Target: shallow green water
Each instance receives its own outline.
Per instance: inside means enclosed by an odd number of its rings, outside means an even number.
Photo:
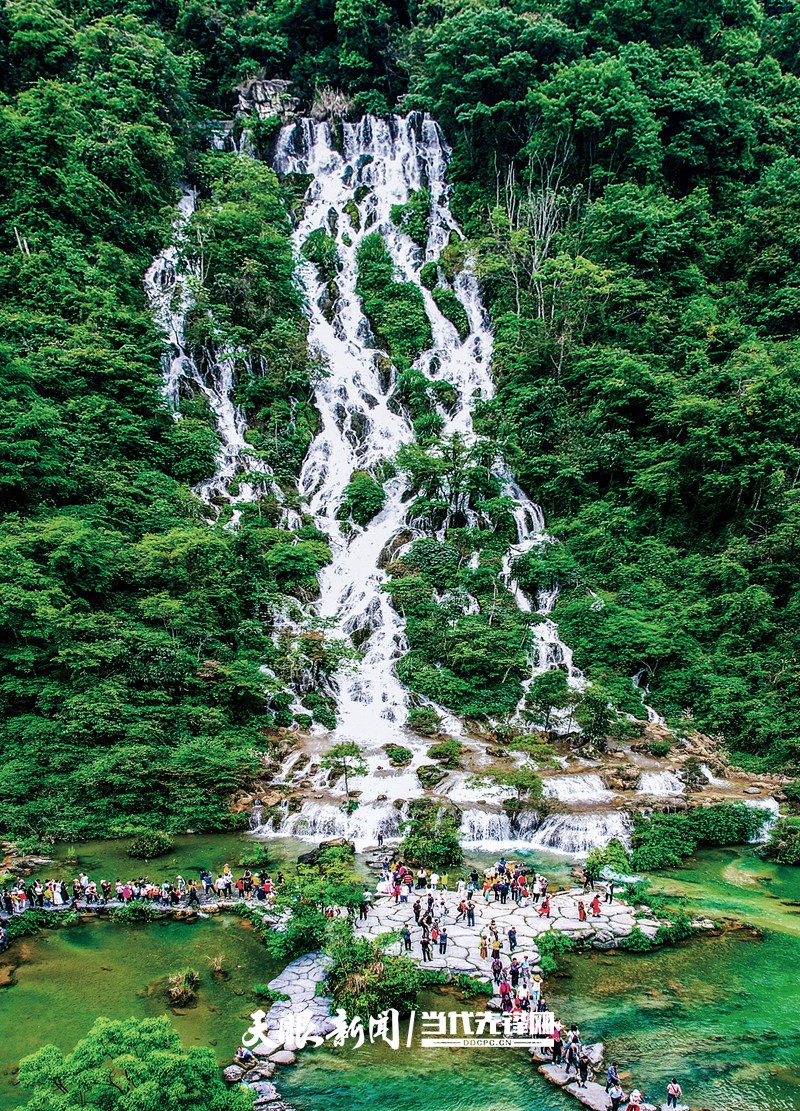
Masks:
[[[679,1074],[691,1106],[722,1111],[786,1111],[800,1107],[800,1059],[798,981],[800,966],[800,870],[765,864],[748,851],[721,850],[702,853],[685,868],[660,876],[657,885],[691,899],[691,910],[750,923],[766,933],[762,941],[745,929],[645,955],[590,953],[569,958],[551,986],[550,1002],[563,1018],[580,1023],[586,1037],[604,1039],[609,1050],[649,1095],[662,1097],[668,1076]],[[46,932],[23,943],[25,960],[17,970],[17,985],[0,991],[0,1110],[19,1105],[22,1094],[10,1084],[15,1061],[48,1039],[69,1049],[100,1013],[118,1017],[167,1013],[160,978],[185,963],[197,967],[203,976],[198,1006],[172,1018],[186,1044],[213,1044],[220,1060],[227,1060],[246,1027],[255,1002],[249,988],[278,972],[257,940],[235,919],[186,924],[170,922],[129,929],[96,922],[73,930]],[[360,1049],[324,1047],[302,1055],[298,1066],[281,1074],[281,1089],[300,1111],[346,1111],[363,1104],[381,1105],[389,1111],[555,1111],[579,1105],[543,1082],[524,1054],[508,1050],[411,1050],[366,1045]],[[183,838],[173,854],[153,864],[151,872],[158,877],[237,860],[243,843],[234,838]],[[79,863],[93,874],[131,866],[122,846],[97,843],[79,847]],[[420,1009],[479,1009],[480,1004],[432,994],[421,1000]],[[292,841],[269,844],[274,868],[289,866],[303,846]],[[530,860],[560,884],[569,880],[568,863],[534,854]],[[230,980],[214,981],[208,971],[208,957],[222,952]],[[488,863],[491,854],[470,854],[477,864]]]
[[[111,882],[144,876],[151,879],[174,879],[179,873],[188,880],[197,878],[201,868],[208,868],[217,874],[227,862],[235,871],[242,856],[264,848],[267,853],[267,867],[273,871],[293,869],[298,855],[312,847],[298,839],[286,838],[257,842],[245,834],[226,834],[176,835],[174,848],[167,854],[149,861],[134,859],[127,854],[128,839],[113,841],[96,840],[73,844],[58,844],[53,851],[54,864],[45,866],[34,873],[45,877],[70,878],[85,870],[95,881],[105,878]]]
[[[98,922],[57,930],[47,930],[16,943],[0,960],[18,965],[14,973],[16,983],[0,990],[0,1108],[13,1107],[24,1101],[24,1093],[12,1083],[19,1059],[49,1041],[68,1051],[101,1015],[118,1018],[170,1015],[185,1045],[211,1045],[225,1064],[250,1023],[249,1014],[256,1008],[251,986],[274,977],[281,967],[268,960],[264,947],[240,919],[228,917],[193,923],[167,921],[146,926],[127,927]],[[200,984],[197,1004],[178,1013],[167,1005],[164,983],[166,975],[186,965],[199,970]],[[210,958],[221,954],[227,978],[218,979],[211,975]]]

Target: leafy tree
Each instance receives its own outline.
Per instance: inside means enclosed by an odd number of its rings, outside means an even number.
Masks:
[[[194,1047],[183,1051],[178,1034],[166,1017],[152,1019],[115,1021],[100,1017],[71,1053],[66,1055],[54,1045],[48,1045],[22,1060],[19,1071],[19,1086],[34,1093],[25,1107],[52,1110],[92,1106],[120,1109],[148,1105],[156,1091],[159,1104],[170,1111],[188,1111],[200,1103],[214,1111],[242,1111],[251,1106],[251,1099],[243,1090],[225,1086],[213,1053],[208,1048]]]
[[[335,744],[322,756],[320,763],[322,767],[330,769],[334,778],[344,777],[344,784],[345,796],[349,798],[350,790],[349,781],[350,777],[359,777],[367,774],[367,765],[361,748],[355,741],[346,741]]]

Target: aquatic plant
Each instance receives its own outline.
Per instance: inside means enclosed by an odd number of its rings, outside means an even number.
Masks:
[[[127,850],[129,856],[141,859],[152,859],[167,854],[174,846],[174,842],[171,836],[163,831],[155,830],[143,830],[134,837]]]
[[[186,967],[167,976],[167,992],[171,1005],[184,1006],[190,1003],[195,999],[200,980],[198,970]]]

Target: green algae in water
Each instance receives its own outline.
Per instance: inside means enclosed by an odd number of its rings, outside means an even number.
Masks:
[[[49,1041],[69,1051],[101,1014],[114,1018],[170,1016],[185,1046],[212,1046],[220,1063],[228,1063],[258,1004],[251,987],[276,975],[282,965],[270,960],[262,944],[239,918],[216,918],[193,923],[168,921],[147,926],[129,927],[97,922],[59,930],[48,930],[15,944],[2,958],[16,964],[15,984],[0,990],[0,1107],[3,1111],[26,1102],[27,1093],[13,1084],[18,1060]],[[167,974],[187,965],[198,969],[201,979],[196,1005],[174,1010],[167,1003],[163,982]],[[210,959],[222,954],[225,977],[212,977]]]

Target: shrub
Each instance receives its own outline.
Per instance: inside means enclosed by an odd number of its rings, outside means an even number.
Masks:
[[[270,988],[268,985],[260,984],[255,984],[252,989],[253,993],[260,1002],[267,1002],[271,1004],[280,1001],[288,1001],[290,997],[285,994]]]
[[[620,947],[631,952],[648,952],[654,948],[656,944],[653,938],[642,932],[640,928],[636,925],[631,932],[621,943]]]
[[[389,761],[392,766],[407,766],[413,759],[413,752],[409,749],[403,746],[389,743],[384,746],[384,750],[387,754]]]
[[[760,851],[763,856],[780,864],[795,865],[800,864],[800,817],[782,817],[775,824],[770,832],[769,838]]]
[[[429,749],[428,753],[429,757],[439,762],[443,767],[451,769],[460,767],[460,759],[463,749],[463,745],[456,738],[450,738],[445,741],[432,745]]]
[[[634,813],[632,862],[635,869],[649,871],[676,866],[699,845],[723,845],[744,843],[750,840],[766,820],[766,812],[738,802],[698,808],[683,814],[656,814],[648,818]]]
[[[393,205],[390,214],[391,221],[402,231],[411,237],[420,247],[427,245],[431,205],[431,196],[429,190],[425,189],[410,192],[407,203]]]
[[[437,732],[441,723],[439,715],[433,707],[429,706],[423,706],[411,709],[408,714],[407,721],[408,727],[416,732],[429,736]]]
[[[438,280],[438,267],[436,262],[432,261],[428,261],[422,267],[419,274],[420,283],[428,290],[433,290]]]
[[[605,866],[623,874],[630,872],[632,866],[629,854],[622,842],[613,837],[605,847],[596,847],[589,852],[586,861],[586,868],[591,874],[596,875],[600,873]]]
[[[649,747],[649,751],[652,756],[658,758],[664,757],[668,755],[671,749],[670,741],[662,740],[655,740],[650,743]]]
[[[355,290],[362,299],[364,310],[379,342],[384,344],[392,357],[410,362],[432,345],[432,334],[421,291],[415,284],[396,280],[393,261],[380,234],[372,233],[363,239],[357,250],[358,277]]]
[[[452,290],[436,286],[432,291],[433,299],[440,311],[455,327],[461,341],[463,341],[469,333],[470,328],[467,312],[457,296]]]
[[[744,843],[750,841],[764,825],[769,815],[766,810],[738,802],[698,808],[689,812],[687,817],[699,843],[714,846]]]
[[[406,1013],[413,1009],[422,980],[422,973],[417,963],[408,956],[388,954],[385,948],[387,941],[353,937],[352,923],[339,919],[334,922],[326,949],[332,960],[327,979],[327,989],[335,1005],[344,1009],[349,1017],[375,1015],[390,1008]],[[388,943],[395,942],[392,935]]]
[[[557,930],[551,930],[537,937],[536,944],[540,954],[540,965],[544,974],[549,975],[556,971],[558,967],[555,957],[576,949],[576,941],[569,935]]]
[[[463,854],[459,838],[460,813],[455,807],[429,799],[416,799],[411,802],[409,808],[409,819],[403,826],[404,837],[399,850],[399,856],[408,863],[440,870],[462,864]]]
[[[144,900],[134,900],[122,906],[114,908],[109,912],[109,918],[113,923],[128,925],[148,922],[152,922],[163,914],[163,910]]]
[[[349,483],[345,489],[341,503],[337,512],[337,518],[342,519],[351,518],[357,525],[364,527],[383,508],[386,496],[382,484],[365,471],[355,471]]]
[[[322,278],[331,281],[341,267],[335,242],[322,227],[312,232],[303,243],[301,249],[301,255],[316,266]]]
[[[134,837],[127,850],[129,856],[141,859],[150,859],[165,855],[174,847],[173,839],[165,832],[154,830],[140,832]]]

